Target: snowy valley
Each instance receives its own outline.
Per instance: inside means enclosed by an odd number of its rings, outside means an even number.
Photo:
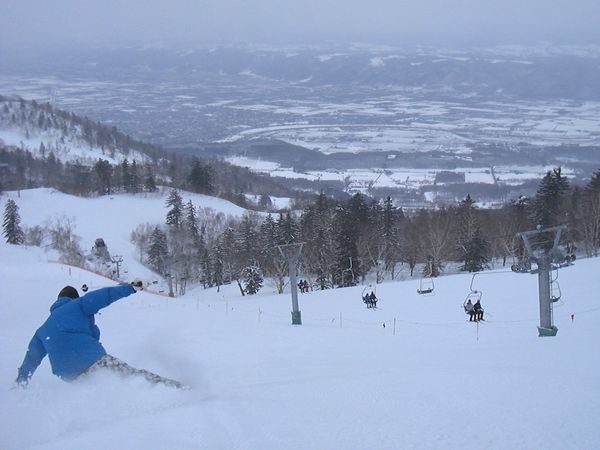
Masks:
[[[15,56],[0,72],[0,93],[33,99],[115,126],[135,138],[174,151],[207,158],[218,158],[272,177],[290,186],[319,190],[324,187],[351,194],[358,192],[378,198],[389,195],[415,206],[442,204],[461,200],[468,193],[482,201],[496,204],[534,191],[535,181],[556,166],[582,184],[599,165],[598,46],[516,46],[454,50],[424,47],[408,48],[357,46],[276,47],[251,45],[176,49],[157,47],[96,49],[80,54],[52,53],[33,60]],[[9,142],[18,145],[22,137]],[[443,176],[453,174],[452,182]]]

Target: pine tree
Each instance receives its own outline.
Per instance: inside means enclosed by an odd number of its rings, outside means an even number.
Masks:
[[[200,238],[197,215],[196,210],[191,200],[189,200],[185,207],[185,215],[184,224],[186,232],[194,243],[198,242]]]
[[[200,273],[202,269],[200,261],[204,250],[204,244],[199,231],[196,209],[190,199],[185,206],[184,215],[184,220],[182,228],[178,231],[172,230],[174,233],[173,238],[177,238],[181,242],[179,259],[185,260],[185,266],[184,271],[195,274]]]
[[[224,265],[225,267],[223,245],[221,240],[219,240],[214,247],[211,256],[211,268],[212,282],[209,284],[219,287],[224,284]]]
[[[258,206],[264,210],[266,210],[272,207],[273,203],[269,195],[263,194],[259,197]]]
[[[199,279],[203,286],[203,287],[212,286],[213,284],[214,278],[212,274],[212,266],[211,262],[209,249],[206,240],[206,226],[203,224],[200,230],[199,245]]]
[[[158,273],[164,276],[167,272],[168,246],[166,234],[157,226],[154,229],[150,237],[150,242],[147,254],[147,263]]]
[[[129,163],[126,157],[122,162],[119,168],[120,170],[120,184],[124,192],[133,192],[132,186],[132,182]]]
[[[136,161],[134,160],[131,165],[130,168],[130,191],[128,192],[137,193],[141,191],[140,187],[141,183],[140,181],[140,177],[138,173],[138,167]]]
[[[152,172],[150,167],[148,167],[146,173],[146,175],[144,179],[144,190],[147,192],[155,192],[158,190],[156,184],[155,178],[153,173]]]
[[[257,219],[256,215],[249,214],[245,214],[242,219],[237,236],[237,250],[238,258],[243,261],[255,259],[259,253],[259,243],[257,225]]]
[[[575,227],[582,242],[585,252],[587,256],[598,256],[600,248],[600,170],[597,170],[592,176],[590,181],[583,191],[581,200],[574,206],[574,218]]]
[[[93,172],[95,180],[95,187],[97,192],[101,195],[110,195],[112,192],[112,187],[113,169],[109,161],[100,159],[98,159],[93,168]]]
[[[369,228],[369,209],[362,194],[357,193],[347,202],[339,206],[336,211],[334,224],[336,245],[336,268],[335,281],[338,286],[343,287],[355,285],[359,282],[359,278],[363,275],[363,269],[359,256],[358,243],[362,232]]]
[[[537,190],[533,205],[533,217],[536,225],[541,225],[545,228],[563,224],[567,221],[566,209],[567,210],[568,193],[570,186],[567,178],[563,175],[560,167],[547,172],[540,184]]]
[[[258,238],[257,237],[258,245],[258,258],[260,265],[265,271],[265,273],[272,275],[275,268],[274,259],[274,254],[273,249],[275,248],[276,242],[274,242],[274,237],[276,234],[277,225],[271,214],[268,214],[259,227]]]
[[[212,175],[210,167],[202,164],[198,159],[194,158],[191,171],[187,178],[188,183],[193,191],[205,194],[210,194],[213,192],[212,179]]]
[[[275,237],[277,245],[293,243],[298,242],[298,234],[297,225],[290,211],[283,212],[285,213],[280,213],[277,223],[277,233]]]
[[[482,270],[486,267],[489,260],[489,243],[482,237],[481,228],[478,218],[474,200],[468,195],[460,204],[457,210],[456,217],[456,222],[459,228],[458,233],[457,248],[460,259],[463,263],[460,270],[471,272],[477,272]]]
[[[398,259],[400,244],[400,235],[399,230],[400,222],[404,215],[402,209],[397,208],[393,203],[392,199],[388,196],[384,202],[381,214],[381,220],[378,229],[378,234],[380,238],[381,251],[379,253],[383,261],[385,270],[390,273],[393,279],[396,265]]]
[[[311,273],[315,274],[316,278],[316,285],[322,290],[331,288],[333,285],[333,276],[335,269],[335,245],[333,227],[333,218],[335,210],[335,205],[321,192],[317,198],[315,203],[307,208],[302,215],[300,219],[300,230],[301,240],[305,242],[302,259],[304,267]]]
[[[256,263],[256,261],[252,261],[252,262],[249,266],[245,267],[243,275],[244,281],[244,292],[250,295],[258,293],[262,286],[263,282],[263,278],[260,269]]]
[[[240,273],[239,260],[237,256],[237,246],[236,233],[232,227],[228,227],[223,232],[220,240],[220,244],[223,281],[231,281],[234,279],[239,280]]]
[[[62,178],[63,169],[63,165],[61,161],[57,159],[53,151],[50,151],[47,156],[44,171],[45,176],[47,181],[49,185],[53,186],[58,184],[58,180]]]
[[[183,219],[183,201],[181,195],[177,189],[172,189],[166,201],[166,207],[170,208],[166,216],[166,224],[175,229],[180,229],[182,225]]]
[[[20,226],[20,220],[19,209],[16,203],[10,198],[5,205],[5,208],[3,226],[3,234],[8,244],[19,245],[23,244],[25,240],[25,236]]]

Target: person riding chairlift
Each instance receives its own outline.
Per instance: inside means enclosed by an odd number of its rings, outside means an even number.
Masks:
[[[471,299],[468,299],[467,303],[465,305],[465,311],[470,317],[469,321],[474,321],[475,319],[475,314],[474,307],[471,301]]]
[[[483,317],[484,311],[482,307],[479,298],[473,306],[473,309],[475,317],[475,320],[478,321],[484,320]]]

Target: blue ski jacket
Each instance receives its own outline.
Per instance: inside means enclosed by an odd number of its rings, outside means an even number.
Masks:
[[[54,374],[67,381],[73,380],[107,353],[99,341],[100,331],[95,323],[94,316],[99,310],[106,307],[112,303],[135,292],[134,288],[129,283],[117,286],[102,288],[88,293],[76,299],[65,297],[59,297],[50,309],[50,315],[35,333],[29,343],[27,352],[18,373],[17,382],[22,383],[29,380],[47,354]]]

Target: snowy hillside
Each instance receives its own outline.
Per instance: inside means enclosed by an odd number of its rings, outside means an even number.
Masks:
[[[42,249],[6,245],[3,240],[0,244],[0,271],[4,293],[0,306],[1,327],[0,398],[3,414],[0,423],[0,448],[4,450],[207,449],[271,450],[330,449],[600,449],[600,431],[596,421],[600,413],[599,306],[599,259],[581,259],[558,273],[561,296],[554,309],[554,322],[559,329],[557,337],[538,338],[537,276],[504,270],[436,278],[434,296],[418,296],[419,279],[299,294],[302,325],[291,325],[289,290],[278,296],[268,284],[257,295],[241,297],[237,286],[189,290],[187,295],[173,299],[145,291],[112,304],[95,319],[102,332],[101,340],[108,352],[132,365],[189,383],[191,391],[181,391],[105,374],[68,384],[53,376],[45,359],[26,390],[10,389],[32,333],[47,317],[48,308],[64,285],[101,287],[113,282],[86,271],[48,261],[53,257]],[[129,259],[129,277],[152,275],[135,262],[134,249],[127,236],[138,223],[164,219],[164,197],[122,196],[83,199],[45,190],[10,192],[0,198],[3,205],[10,196],[18,203],[23,225],[32,226],[60,213],[75,217],[75,231],[86,243],[103,236],[109,247]],[[486,321],[478,325],[468,322],[461,306],[471,285],[482,293]],[[225,213],[240,214],[232,205],[200,195],[191,200]],[[366,309],[360,298],[364,289],[377,291],[379,309]]]
[[[74,234],[80,238],[79,245],[86,254],[90,251],[96,239],[101,237],[105,242],[111,255],[122,255],[124,275],[131,270],[138,276],[154,281],[158,278],[139,262],[139,256],[131,239],[131,234],[138,225],[148,224],[152,226],[164,224],[166,212],[165,202],[169,189],[161,187],[156,193],[130,194],[97,197],[85,199],[45,188],[7,192],[0,199],[0,204],[4,205],[7,198],[12,198],[18,206],[22,224],[28,227],[40,226],[59,221],[70,221]],[[229,216],[239,217],[247,211],[227,201],[210,196],[181,191],[184,203],[190,201],[197,207],[200,220],[207,214],[221,214],[224,220]],[[156,289],[165,289],[164,283],[159,280]],[[58,259],[51,253],[50,258]]]
[[[115,128],[109,128],[92,121],[53,107],[50,103],[40,104],[34,101],[25,101],[21,98],[0,95],[0,144],[16,147],[29,152],[36,158],[46,158],[52,153],[56,159],[62,162],[77,162],[81,164],[91,166],[100,158],[114,164],[119,163],[125,159],[143,161],[149,160],[142,147],[147,151],[151,146],[136,141],[122,134]]]

